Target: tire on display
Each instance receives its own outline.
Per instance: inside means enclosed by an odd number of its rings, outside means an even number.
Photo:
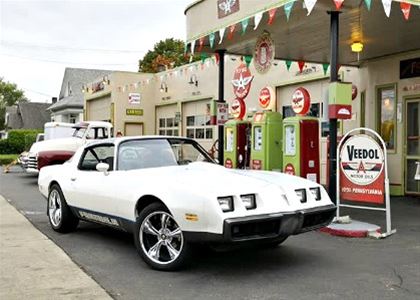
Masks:
[[[62,233],[67,233],[73,231],[77,228],[79,222],[78,218],[74,216],[66,202],[66,201],[59,185],[55,184],[50,188],[48,197],[47,206],[47,213],[50,225],[56,231]]]
[[[191,252],[190,247],[177,223],[166,207],[163,204],[155,202],[147,206],[139,213],[134,232],[134,239],[137,250],[145,262],[151,267],[158,270],[169,271],[177,270],[185,266]]]

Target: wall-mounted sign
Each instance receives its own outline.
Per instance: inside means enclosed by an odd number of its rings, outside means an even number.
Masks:
[[[216,121],[217,125],[223,125],[228,119],[228,104],[226,103],[217,103],[217,117]]]
[[[420,77],[420,57],[418,58],[400,61],[400,79],[419,77]]]
[[[357,86],[353,84],[352,87],[352,100],[353,100],[357,97],[358,93],[358,91]]]
[[[295,113],[299,115],[304,115],[309,111],[310,105],[310,94],[305,88],[301,87],[297,89],[296,89],[292,96],[292,108]]]
[[[258,73],[263,74],[267,73],[271,66],[274,60],[275,50],[274,42],[269,33],[264,33],[257,40],[253,57],[254,65]]]
[[[246,111],[246,106],[245,102],[241,99],[235,99],[232,103],[230,107],[231,107],[231,113],[235,119],[241,120],[245,117]]]
[[[416,84],[408,85],[404,86],[402,90],[405,91],[415,91],[420,90],[420,83],[414,83]]]
[[[126,115],[137,116],[142,116],[143,114],[143,109],[126,109]]]
[[[250,90],[252,81],[254,77],[251,73],[248,67],[243,63],[241,63],[235,70],[232,82],[234,94],[239,99],[244,99],[248,94]]]
[[[380,204],[384,204],[384,154],[382,148],[375,139],[366,134],[357,134],[349,138],[343,145],[340,152],[340,199],[352,201]]]
[[[329,84],[328,97],[328,114],[329,118],[336,119],[352,119],[352,83],[336,82],[332,82]]]
[[[275,110],[276,106],[276,97],[274,89],[270,87],[264,87],[260,92],[258,101],[261,108],[268,110],[270,109]]]
[[[140,104],[141,97],[139,93],[129,93],[128,98],[128,103],[131,104]]]
[[[217,4],[218,8],[218,18],[220,19],[239,11],[239,0],[218,0]]]
[[[98,81],[100,82],[93,83],[92,86],[92,93],[93,93],[104,90],[105,86],[106,85],[102,82],[104,81]]]

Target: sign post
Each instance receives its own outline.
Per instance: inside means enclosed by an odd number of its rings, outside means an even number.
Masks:
[[[336,178],[337,182],[337,220],[340,216],[340,207],[345,207],[368,210],[385,211],[386,215],[386,233],[381,234],[381,237],[386,237],[396,232],[391,225],[391,218],[390,197],[389,182],[387,166],[387,157],[386,146],[383,140],[378,133],[368,128],[357,128],[348,132],[341,140],[337,149],[339,156],[337,160],[337,169],[339,173]],[[342,203],[349,201],[351,204]],[[376,206],[369,206],[365,204],[376,205]],[[382,205],[382,207],[377,206]]]

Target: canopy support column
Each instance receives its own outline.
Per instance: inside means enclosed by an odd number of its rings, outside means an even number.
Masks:
[[[216,51],[219,56],[219,60],[218,93],[218,102],[221,103],[225,103],[224,94],[224,70],[225,58],[224,60],[226,50],[222,49],[223,50],[218,50]],[[224,165],[224,127],[223,125],[218,125],[218,160],[220,165]]]

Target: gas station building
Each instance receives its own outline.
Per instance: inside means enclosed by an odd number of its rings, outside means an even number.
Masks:
[[[211,120],[214,113],[214,102],[219,99],[227,102],[231,113],[236,103],[232,83],[235,71],[241,63],[249,65],[249,70],[253,77],[249,92],[244,101],[246,105],[246,118],[252,119],[255,113],[265,110],[260,105],[259,99],[260,91],[265,87],[270,87],[275,91],[271,100],[271,110],[279,112],[285,117],[295,115],[291,109],[293,93],[302,86],[309,92],[311,101],[309,115],[319,119],[320,163],[320,183],[325,184],[328,180],[327,159],[328,138],[331,129],[328,113],[328,91],[335,68],[331,60],[331,20],[327,12],[338,10],[332,0],[317,0],[309,15],[304,1],[276,0],[236,0],[236,4],[228,9],[229,1],[217,0],[198,0],[186,8],[188,51],[202,56],[202,61],[155,74],[145,74],[133,73],[123,80],[109,79],[104,90],[96,93],[85,92],[85,119],[110,120],[117,130],[123,131],[125,135],[146,134],[178,135],[196,138],[207,150],[211,148],[221,133]],[[338,51],[337,80],[353,84],[353,100],[351,104],[351,118],[337,121],[337,138],[354,128],[365,127],[373,129],[380,133],[387,147],[391,195],[420,195],[420,181],[415,181],[416,162],[420,161],[420,10],[417,1],[404,1],[412,4],[409,19],[404,18],[398,1],[392,1],[389,18],[385,12],[381,1],[373,1],[369,10],[360,0],[345,0],[339,10]],[[262,71],[253,58],[251,62],[246,58],[255,55],[257,39],[268,33],[274,45],[275,52],[268,68]],[[109,109],[102,109],[102,115],[93,115],[93,104],[105,107],[105,101]],[[363,48],[360,52],[352,52],[351,45],[361,43]],[[127,129],[127,124],[141,124],[141,130]],[[288,20],[285,7],[289,7],[293,3]],[[325,63],[331,64],[325,73]],[[222,77],[222,87],[217,85]],[[130,114],[141,111],[141,115]]]

